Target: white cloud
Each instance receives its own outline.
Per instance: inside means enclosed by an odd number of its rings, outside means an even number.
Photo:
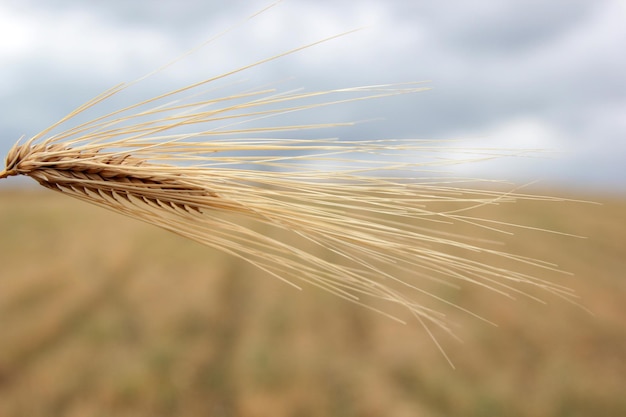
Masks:
[[[486,142],[502,148],[513,149],[562,150],[567,142],[563,140],[563,136],[554,125],[553,127],[549,122],[531,116],[526,116],[507,120],[487,130],[486,135]]]
[[[100,19],[96,15],[82,9],[63,9],[54,12],[46,11],[40,12],[33,8],[20,10],[3,7],[0,11],[0,35],[4,41],[0,45],[0,57],[5,65],[10,62],[41,66],[44,71],[57,71],[71,74],[87,71],[92,75],[118,79],[122,78],[125,72],[143,62],[154,67],[155,57],[162,57],[175,49],[173,43],[158,30],[149,27],[115,26],[113,22]]]
[[[37,19],[33,16],[29,16],[24,13],[20,13],[6,6],[0,4],[0,39],[3,39],[0,43],[0,60],[3,62],[22,59],[23,55],[28,53],[36,42],[37,38],[36,32],[37,24]]]
[[[446,170],[456,175],[497,180],[528,181],[544,179],[541,166],[550,164],[550,169],[554,168],[555,164],[549,160],[562,162],[564,157],[571,156],[572,149],[568,149],[568,143],[559,129],[548,122],[531,116],[525,116],[506,120],[490,127],[473,136],[469,131],[458,135],[459,139],[449,144],[450,152],[444,157],[452,161],[463,162],[458,164],[452,165]]]

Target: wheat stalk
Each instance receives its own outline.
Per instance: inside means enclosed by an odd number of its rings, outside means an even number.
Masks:
[[[420,322],[436,342],[429,329],[432,324],[451,331],[444,314],[417,300],[427,296],[441,303],[452,304],[423,288],[420,283],[426,278],[447,285],[470,283],[511,296],[531,285],[569,299],[573,294],[566,288],[534,276],[452,254],[455,249],[523,263],[541,269],[557,269],[552,264],[493,249],[466,236],[458,236],[437,230],[437,223],[465,222],[500,231],[505,226],[490,219],[473,218],[468,212],[475,207],[527,199],[560,200],[511,192],[505,193],[466,186],[461,180],[436,174],[437,168],[454,162],[439,156],[450,149],[435,141],[396,139],[353,141],[337,139],[307,139],[298,132],[344,127],[353,123],[266,124],[279,116],[359,100],[369,100],[424,91],[422,84],[383,85],[310,92],[280,92],[271,88],[245,91],[223,97],[209,97],[203,86],[313,45],[307,45],[135,104],[53,134],[54,130],[133,84],[121,84],[88,102],[46,130],[24,142],[18,141],[9,152],[0,179],[15,175],[28,175],[44,187],[155,225],[240,258],[293,285],[298,279],[402,321],[398,315],[384,307],[385,303],[402,307]],[[494,158],[505,154],[494,150],[461,149],[472,159]],[[415,282],[400,278],[408,273],[415,276]],[[253,125],[262,120],[264,127]]]

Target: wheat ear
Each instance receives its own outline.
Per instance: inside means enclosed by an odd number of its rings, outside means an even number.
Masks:
[[[401,306],[429,330],[431,324],[450,330],[444,315],[423,301],[427,297],[441,303],[452,304],[423,288],[424,279],[450,285],[469,283],[508,295],[525,292],[526,285],[539,287],[563,297],[573,296],[568,289],[538,277],[452,254],[460,250],[513,261],[540,269],[556,269],[556,265],[493,249],[468,237],[438,231],[437,224],[462,223],[499,230],[507,225],[467,214],[475,207],[512,202],[522,199],[559,199],[473,188],[456,178],[437,175],[437,168],[453,162],[439,156],[450,149],[435,141],[404,139],[359,140],[309,139],[303,132],[348,126],[352,123],[267,123],[284,115],[359,100],[371,100],[423,91],[422,84],[382,85],[313,92],[279,92],[273,89],[250,90],[222,97],[209,97],[202,87],[268,61],[267,59],[123,108],[57,133],[52,132],[77,116],[130,86],[124,83],[91,100],[54,125],[25,142],[18,142],[9,152],[0,178],[25,174],[47,188],[163,228],[246,260],[263,270],[295,286],[298,279],[402,321],[394,309],[386,309],[385,304]],[[474,160],[501,156],[498,151],[462,149]],[[271,59],[302,49],[298,48]]]

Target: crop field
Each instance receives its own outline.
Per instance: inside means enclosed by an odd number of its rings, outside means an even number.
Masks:
[[[574,288],[581,307],[537,290],[529,290],[545,304],[520,296],[515,300],[472,286],[442,290],[437,294],[495,323],[497,327],[456,309],[439,305],[448,315],[461,342],[435,330],[435,335],[455,365],[453,370],[417,321],[404,325],[307,285],[300,291],[242,261],[167,232],[48,191],[8,190],[0,191],[0,416],[118,416],[243,416],[299,417],[362,416],[409,417],[420,416],[626,416],[626,200],[573,195],[568,197],[593,200],[603,204],[530,202],[484,208],[484,216],[579,235],[584,239],[521,229],[509,236],[460,225],[453,231],[479,239],[502,240],[507,251],[553,262],[573,275],[541,270],[541,278]]]

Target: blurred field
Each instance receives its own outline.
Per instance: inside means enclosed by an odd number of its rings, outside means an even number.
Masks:
[[[575,277],[545,271],[541,276],[576,288],[582,302],[595,316],[559,299],[546,296],[546,305],[523,299],[515,301],[471,288],[442,295],[498,323],[497,328],[451,309],[450,314],[464,343],[442,336],[440,340],[458,369],[452,370],[419,325],[404,326],[310,287],[300,292],[246,264],[166,232],[50,192],[4,191],[0,195],[0,416],[294,416],[625,416],[626,408],[626,201],[606,200],[600,205],[569,203],[525,203],[490,209],[491,216],[590,237],[578,239],[521,230],[508,244],[511,251],[556,262]]]

